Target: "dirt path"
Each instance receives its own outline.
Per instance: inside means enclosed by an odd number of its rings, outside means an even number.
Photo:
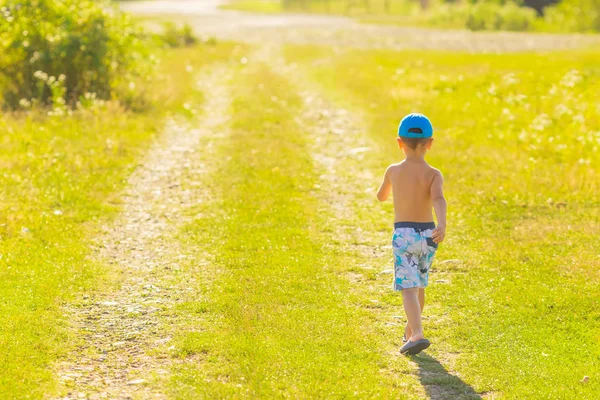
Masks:
[[[176,304],[184,299],[192,278],[186,276],[177,263],[186,256],[178,252],[177,242],[173,237],[179,227],[187,221],[182,211],[202,200],[202,187],[192,191],[182,189],[182,182],[190,183],[191,177],[207,172],[200,153],[202,139],[221,131],[229,110],[230,99],[226,82],[227,70],[217,69],[202,77],[200,89],[206,94],[205,112],[200,122],[193,127],[186,123],[169,122],[162,135],[130,178],[128,188],[123,200],[123,211],[113,225],[106,228],[104,236],[97,240],[99,257],[118,266],[120,285],[99,298],[88,299],[83,303],[68,310],[69,318],[84,335],[84,342],[57,371],[66,399],[128,399],[132,398],[157,399],[166,398],[161,389],[161,380],[168,376],[171,359],[163,349],[167,349],[177,317],[173,309]]]
[[[198,34],[215,36],[220,39],[247,42],[256,44],[271,43],[315,44],[336,47],[376,49],[439,49],[443,50],[493,53],[501,52],[538,51],[596,46],[600,45],[600,35],[562,34],[538,34],[507,32],[472,32],[464,30],[440,30],[393,26],[361,24],[345,17],[292,14],[264,15],[221,10],[217,7],[225,1],[215,0],[158,0],[129,2],[122,3],[120,8],[137,15],[185,20],[190,23]]]

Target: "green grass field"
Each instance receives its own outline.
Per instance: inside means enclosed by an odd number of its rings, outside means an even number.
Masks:
[[[90,258],[90,245],[101,224],[106,223],[118,212],[120,192],[124,187],[128,176],[154,136],[160,132],[163,119],[168,115],[190,116],[183,104],[203,101],[193,86],[195,74],[185,72],[188,65],[198,68],[207,63],[228,57],[233,46],[224,44],[217,48],[199,46],[191,52],[171,51],[168,55],[161,76],[155,88],[156,106],[142,114],[133,114],[114,105],[100,106],[66,117],[46,117],[43,112],[28,114],[5,114],[0,117],[0,164],[5,172],[0,177],[2,195],[0,203],[0,317],[0,398],[39,398],[52,391],[56,380],[50,367],[59,358],[71,350],[78,340],[76,332],[71,332],[62,314],[60,307],[82,295],[114,283],[114,272]]]
[[[598,363],[597,292],[599,252],[592,243],[599,225],[598,198],[600,136],[597,130],[598,120],[599,53],[588,52],[491,56],[438,53],[349,52],[334,58],[324,49],[289,49],[289,59],[307,65],[318,65],[313,74],[339,102],[367,115],[370,125],[369,134],[380,145],[370,156],[379,160],[379,170],[399,157],[392,138],[398,116],[415,109],[434,117],[438,135],[429,161],[444,171],[449,202],[450,232],[438,258],[461,260],[434,268],[450,282],[431,287],[431,318],[424,324],[441,351],[456,357],[456,371],[479,392],[493,391],[508,398],[593,398],[599,387],[597,382],[579,383],[583,376],[597,374]],[[357,219],[357,226],[376,226],[381,216],[375,213],[363,220]]]
[[[428,296],[425,329],[434,344],[426,357],[415,357],[416,365],[387,351],[400,343],[401,325],[391,325],[401,310],[399,298],[385,287],[391,277],[378,273],[390,264],[390,254],[355,250],[361,245],[379,249],[388,243],[392,218],[390,205],[381,207],[357,192],[351,221],[326,212],[312,189],[318,175],[310,161],[302,131],[292,122],[300,112],[284,75],[276,76],[262,64],[238,78],[239,96],[233,105],[232,138],[217,149],[226,161],[212,180],[215,200],[203,210],[204,217],[183,232],[187,245],[211,248],[215,256],[214,277],[208,296],[191,308],[200,311],[199,330],[181,338],[181,353],[200,357],[177,371],[173,385],[176,398],[310,396],[329,394],[335,397],[421,397],[422,384],[431,397],[438,386],[453,391],[451,396],[501,398],[593,398],[599,387],[595,380],[580,384],[584,376],[598,376],[598,308],[598,249],[592,244],[598,227],[598,120],[599,54],[590,52],[490,56],[438,53],[347,52],[333,57],[327,49],[288,47],[287,60],[309,71],[330,98],[366,119],[367,134],[373,145],[360,166],[379,178],[386,165],[400,158],[393,136],[400,115],[418,109],[433,117],[437,138],[429,160],[444,171],[450,213],[448,239],[440,250]],[[341,240],[337,233],[346,224],[362,231],[360,242]],[[347,273],[353,272],[361,284],[348,284]],[[255,93],[256,82],[264,83],[263,92]],[[375,188],[377,180],[362,185]]]
[[[137,115],[112,106],[60,119],[38,115],[3,114],[0,159],[3,168],[0,237],[0,398],[47,398],[57,383],[50,367],[76,347],[78,338],[59,308],[85,293],[102,292],[118,284],[118,268],[95,261],[89,248],[100,227],[115,218],[127,178],[169,114],[200,124],[211,112],[193,116],[188,110],[199,108],[207,94],[194,89],[200,68],[219,65],[231,72],[229,118],[220,135],[208,138],[199,150],[207,171],[181,190],[205,189],[208,198],[184,211],[196,219],[182,227],[175,238],[186,255],[180,277],[192,278],[188,297],[174,308],[178,315],[171,349],[159,354],[173,359],[167,394],[173,398],[437,398],[595,399],[600,391],[599,254],[595,241],[600,224],[600,116],[600,52],[594,51],[491,55],[476,55],[438,51],[364,51],[292,46],[283,49],[285,67],[228,43],[173,51],[164,55],[163,76],[152,92],[158,107]],[[433,345],[424,355],[408,358],[398,355],[404,321],[400,295],[391,291],[391,203],[378,204],[374,192],[387,165],[402,158],[395,144],[396,127],[401,116],[416,109],[430,116],[437,131],[429,161],[444,172],[449,209],[447,239],[439,250],[427,293],[424,328]],[[321,102],[307,100],[306,91],[319,94]],[[345,121],[355,126],[335,125]]]

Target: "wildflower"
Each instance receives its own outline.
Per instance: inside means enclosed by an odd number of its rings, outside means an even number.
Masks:
[[[530,125],[531,128],[535,130],[542,131],[552,123],[550,119],[547,114],[543,113],[536,116],[536,117],[532,122]]]
[[[48,80],[48,74],[47,74],[44,72],[39,70],[34,73],[34,77],[41,80],[46,81]]]
[[[36,79],[45,80],[44,76],[48,77],[47,76],[47,74],[40,70],[34,72],[34,76]]]
[[[508,120],[512,120],[511,121],[515,119],[514,115],[511,112],[508,108],[503,108],[502,111],[502,115],[506,116]]]
[[[572,114],[572,110],[567,107],[566,105],[561,103],[555,107],[556,112],[558,116],[559,117],[560,117],[566,114],[570,115]]]
[[[39,52],[35,51],[29,61],[30,61],[31,64],[35,63],[39,58],[40,56]]]
[[[583,80],[583,78],[578,70],[574,69],[573,69],[569,71],[565,74],[565,76],[561,79],[560,83],[562,86],[569,87],[573,87],[579,83]]]
[[[519,83],[519,79],[516,77],[514,73],[509,73],[503,76],[503,83],[508,86],[511,85],[518,83]]]
[[[29,108],[31,106],[31,102],[28,100],[24,98],[23,98],[19,100],[19,105],[24,108]]]

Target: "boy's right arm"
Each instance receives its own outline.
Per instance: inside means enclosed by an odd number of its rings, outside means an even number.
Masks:
[[[435,243],[440,243],[444,240],[445,234],[447,205],[443,193],[443,177],[440,171],[436,170],[431,186],[430,192],[433,206],[436,216],[438,224],[432,235],[432,238]]]
[[[378,190],[377,195],[377,199],[380,201],[385,201],[389,196],[391,192],[392,188],[390,176],[390,172],[391,166],[386,169],[384,177],[379,189]]]

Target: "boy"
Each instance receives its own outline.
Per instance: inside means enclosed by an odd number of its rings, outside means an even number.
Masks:
[[[405,157],[404,161],[389,166],[377,194],[378,201],[385,201],[392,192],[395,217],[392,243],[394,256],[394,290],[402,292],[404,308],[408,322],[404,334],[405,343],[399,351],[403,354],[416,354],[429,347],[430,343],[422,334],[421,315],[424,305],[424,290],[428,283],[428,272],[433,260],[438,244],[444,240],[446,224],[446,202],[442,191],[443,179],[441,172],[428,164],[423,157],[433,144],[433,128],[428,118],[421,114],[413,113],[404,117],[399,125],[397,142]],[[433,220],[432,207],[435,211],[438,224],[436,228]]]

